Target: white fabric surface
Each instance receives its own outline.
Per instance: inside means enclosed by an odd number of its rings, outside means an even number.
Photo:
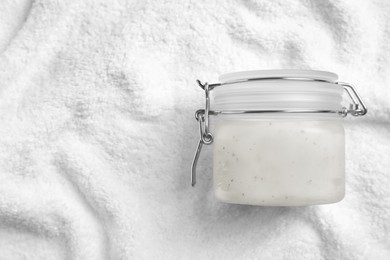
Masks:
[[[261,1],[124,1],[20,1],[2,0],[0,7],[0,259],[333,259],[390,259],[390,89],[390,1],[287,0]],[[215,82],[221,73],[243,70],[276,68],[317,69],[339,73],[341,81],[355,83],[370,110],[366,118],[346,118],[347,154],[347,191],[345,199],[337,204],[306,207],[256,207],[224,204],[215,200],[212,190],[211,148],[207,147],[201,156],[197,186],[191,189],[189,181],[189,168],[198,137],[198,126],[193,116],[195,110],[203,106],[203,94],[195,83],[195,78]]]

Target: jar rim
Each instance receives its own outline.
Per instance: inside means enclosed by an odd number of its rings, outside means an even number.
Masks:
[[[245,71],[225,74],[220,77],[222,87],[216,87],[211,96],[214,105],[214,109],[219,111],[232,110],[284,110],[288,109],[299,110],[303,109],[320,110],[341,110],[343,89],[337,82],[337,74],[325,71],[303,70],[257,70],[253,71]]]
[[[308,70],[286,69],[275,69],[273,70],[256,70],[242,71],[230,73],[223,74],[219,76],[219,80],[221,84],[234,83],[234,82],[247,81],[257,79],[287,79],[292,78],[296,79],[309,80],[323,81],[331,83],[335,83],[338,79],[338,75],[332,72],[316,70]]]

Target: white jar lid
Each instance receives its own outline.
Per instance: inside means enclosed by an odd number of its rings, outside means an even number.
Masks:
[[[222,75],[219,77],[221,85],[213,88],[212,98],[214,109],[219,111],[240,110],[284,110],[288,109],[295,110],[303,110],[307,109],[314,110],[334,110],[338,111],[342,109],[342,101],[343,87],[337,83],[338,76],[334,73],[322,71],[302,70],[258,70],[250,71],[236,72]],[[331,116],[338,116],[337,114]]]
[[[244,71],[224,74],[219,77],[219,80],[221,84],[227,83],[243,81],[254,79],[279,78],[297,78],[317,80],[321,81],[325,81],[335,83],[338,79],[337,74],[331,72],[314,70],[304,70],[282,69],[277,70],[260,70]]]

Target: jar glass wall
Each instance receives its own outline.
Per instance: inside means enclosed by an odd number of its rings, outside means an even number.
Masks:
[[[214,144],[214,189],[216,197],[223,202],[258,205],[289,206],[320,204],[337,202],[344,197],[345,189],[345,152],[344,129],[340,119],[330,118],[292,118],[288,119],[284,118],[232,118],[221,116],[216,121]]]
[[[353,116],[364,116],[367,112],[367,108],[353,86],[347,83],[337,82],[338,76],[330,72],[305,70],[267,70],[265,71],[248,71],[225,74],[219,77],[220,83],[210,84],[197,82],[205,93],[205,109],[201,109],[196,112],[196,118],[200,125],[200,138],[192,165],[191,182],[194,187],[196,180],[196,165],[203,145],[214,144],[213,157],[214,192],[217,198],[223,202],[242,204],[272,206],[297,206],[332,203],[339,201],[345,196],[345,141],[342,119],[349,114]],[[344,93],[348,94],[351,102],[348,107],[342,106]],[[210,116],[213,116],[214,128],[210,130]]]

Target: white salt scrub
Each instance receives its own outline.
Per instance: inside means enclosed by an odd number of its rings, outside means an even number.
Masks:
[[[319,204],[335,202],[341,200],[344,196],[345,187],[344,174],[345,170],[344,145],[344,130],[340,120],[306,120],[296,119],[270,120],[238,119],[221,119],[215,130],[214,149],[214,185],[216,197],[222,201],[232,203],[262,205],[285,206]]]

